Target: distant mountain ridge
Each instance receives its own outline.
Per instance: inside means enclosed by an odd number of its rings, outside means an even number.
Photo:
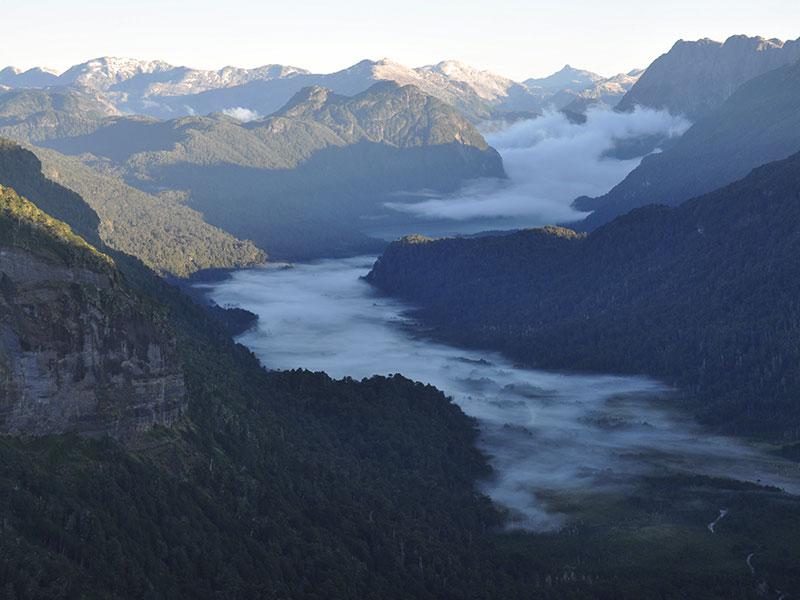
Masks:
[[[657,109],[666,109],[675,114],[683,114],[694,122],[722,104],[743,83],[769,71],[800,60],[800,39],[787,41],[737,35],[729,37],[723,44],[707,38],[696,41],[678,40],[670,50],[654,61],[620,102],[618,108],[625,111],[631,110],[637,105]]]
[[[316,74],[296,67],[272,64],[250,69],[227,67],[217,70],[204,70],[172,65],[163,61],[112,57],[99,57],[71,67],[61,74],[42,69],[32,69],[25,72],[9,67],[0,72],[0,85],[14,89],[29,88],[66,87],[90,93],[124,113],[144,114],[161,118],[195,114],[206,114],[241,107],[265,116],[277,110],[302,88],[317,85],[345,95],[360,93],[379,81],[392,81],[400,85],[411,84],[457,108],[474,122],[512,113],[533,116],[552,104],[561,109],[582,91],[604,80],[600,75],[568,66],[549,77],[516,82],[508,78],[452,60],[411,69],[388,59],[364,60],[334,73]]]
[[[541,78],[530,78],[522,82],[528,87],[534,89],[558,90],[571,91],[576,93],[584,90],[604,79],[602,75],[585,70],[575,68],[568,64],[560,70],[549,76]]]

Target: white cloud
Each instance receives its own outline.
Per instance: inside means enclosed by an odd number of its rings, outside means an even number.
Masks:
[[[569,222],[582,218],[586,214],[575,211],[569,204],[581,195],[596,196],[605,193],[639,164],[640,159],[620,160],[603,157],[604,153],[613,148],[616,141],[654,134],[680,135],[688,128],[689,122],[664,111],[638,109],[632,113],[618,113],[604,109],[590,109],[585,124],[574,124],[559,112],[549,112],[539,118],[516,123],[501,131],[486,135],[487,141],[502,154],[509,181],[480,180],[467,186],[455,195],[412,203],[388,203],[391,208],[426,218],[460,220],[500,217],[533,219],[545,223]]]
[[[226,115],[242,122],[247,122],[259,119],[262,116],[256,111],[242,107],[232,107],[221,111]]]

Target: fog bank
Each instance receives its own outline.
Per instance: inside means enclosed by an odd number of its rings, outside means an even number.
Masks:
[[[704,433],[693,423],[669,410],[670,394],[660,383],[644,378],[561,374],[518,368],[496,353],[465,350],[431,341],[417,334],[404,313],[408,307],[394,300],[377,296],[361,278],[370,268],[374,258],[329,260],[287,269],[267,268],[235,272],[230,280],[212,288],[212,297],[222,305],[235,304],[260,315],[258,328],[243,335],[239,340],[252,349],[269,369],[305,368],[324,371],[335,377],[365,378],[374,374],[398,373],[437,386],[480,422],[480,448],[489,456],[496,475],[481,486],[492,499],[513,511],[512,526],[543,531],[561,526],[565,518],[549,503],[554,495],[615,492],[641,474],[670,471],[692,472],[766,483],[800,493],[800,476],[796,465],[761,455],[740,442]]]
[[[462,220],[486,218],[517,218],[540,224],[562,223],[579,220],[587,215],[571,208],[572,201],[581,195],[598,196],[607,192],[639,164],[641,158],[619,160],[603,156],[619,141],[631,140],[644,136],[660,135],[671,137],[680,136],[690,125],[686,120],[663,111],[637,108],[633,113],[617,113],[611,110],[594,108],[588,111],[586,124],[571,123],[561,112],[549,112],[536,119],[519,122],[499,131],[486,134],[487,141],[502,155],[509,181],[478,180],[454,195],[407,203],[387,203],[390,208],[423,218]]]

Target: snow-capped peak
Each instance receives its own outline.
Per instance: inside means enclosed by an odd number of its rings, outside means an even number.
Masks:
[[[419,68],[417,72],[434,73],[444,76],[449,80],[465,84],[472,88],[477,95],[483,99],[491,101],[507,95],[509,88],[515,84],[512,80],[485,70],[481,70],[456,60],[446,60],[436,64]]]
[[[112,57],[100,57],[78,65],[73,66],[60,76],[61,83],[68,84],[76,84],[95,89],[104,89],[142,74],[149,74],[159,72],[165,72],[176,68],[165,62],[156,60],[151,61],[128,58]]]

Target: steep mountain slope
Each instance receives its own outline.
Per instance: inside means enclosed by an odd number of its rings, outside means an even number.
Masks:
[[[53,89],[12,89],[0,93],[0,136],[33,143],[54,138],[86,134],[95,130],[104,118],[118,114],[117,109],[107,101],[92,94],[66,88]]]
[[[250,239],[275,257],[294,258],[313,256],[324,250],[333,254],[376,250],[381,246],[357,232],[361,215],[387,213],[382,202],[394,193],[426,189],[452,191],[472,177],[504,177],[501,159],[474,127],[452,107],[412,87],[383,82],[356,96],[344,97],[314,86],[299,93],[279,112],[267,119],[243,123],[225,116],[190,117],[164,122],[141,118],[114,118],[90,135],[53,140],[46,144],[61,152],[77,155],[87,153],[110,160],[130,184],[150,192],[166,189],[189,191],[189,205],[203,213],[206,220],[241,238]]]
[[[468,593],[479,581],[467,566],[491,560],[491,544],[484,529],[500,521],[486,499],[472,491],[475,478],[488,472],[482,457],[474,450],[475,425],[438,391],[397,377],[335,382],[321,373],[267,373],[247,350],[234,344],[205,311],[122,253],[112,260],[8,188],[0,188],[0,321],[1,431],[25,436],[0,438],[0,506],[7,534],[0,539],[2,593],[19,598],[95,596],[100,597],[211,598],[226,595],[239,598],[283,597],[437,597],[452,589]],[[96,442],[72,435],[38,436],[66,430],[94,435],[139,432],[127,447],[107,438]],[[19,164],[19,179],[35,180],[33,163]],[[61,189],[61,203],[81,201],[72,193],[55,185],[52,195]],[[185,415],[176,423],[175,399]],[[152,423],[177,426],[151,429]]]
[[[204,222],[200,214],[175,201],[157,198],[126,185],[117,178],[102,174],[84,165],[76,158],[65,156],[49,149],[35,148],[30,151],[0,138],[0,180],[29,196],[38,198],[40,205],[51,214],[72,222],[80,222],[77,216],[69,214],[69,208],[80,205],[73,201],[57,206],[48,203],[52,190],[56,189],[54,197],[65,198],[63,190],[49,181],[55,181],[82,195],[93,209],[90,217],[100,221],[81,224],[81,234],[96,245],[100,239],[111,248],[133,255],[158,272],[184,277],[200,269],[241,267],[263,262],[266,256],[251,243],[242,241]],[[41,175],[23,179],[23,173],[39,173],[42,168],[49,179]],[[43,167],[38,159],[44,159]]]
[[[659,109],[666,109],[675,114],[682,114],[695,121],[705,116],[719,106],[743,83],[766,72],[800,60],[800,40],[784,41],[737,35],[729,38],[723,43],[707,39],[690,42],[679,40],[669,51],[654,61],[618,105],[619,110],[631,110],[637,105]]]
[[[647,479],[628,497],[607,504],[561,531],[542,534],[503,532],[501,516],[476,489],[476,480],[490,474],[484,458],[475,449],[476,425],[436,389],[397,376],[335,381],[322,374],[265,371],[250,352],[232,342],[215,318],[131,258],[111,250],[124,292],[148,299],[175,336],[186,392],[186,411],[174,426],[151,428],[129,444],[72,435],[0,436],[0,590],[5,598],[38,600],[42,598],[257,599],[455,598],[637,599],[656,595],[664,599],[757,597],[757,583],[744,567],[744,552],[756,547],[759,570],[783,589],[797,589],[797,501],[772,489],[711,478],[671,476]],[[722,505],[731,507],[732,515],[713,537],[706,530],[707,515]],[[49,205],[62,207],[76,195],[53,184]],[[24,163],[16,175],[22,181],[38,179]],[[79,255],[98,258],[97,252],[80,243]],[[33,252],[52,251],[38,239]],[[83,297],[76,306],[88,309],[94,301]],[[0,298],[18,293],[1,285]],[[19,232],[19,217],[11,225]]]
[[[661,153],[645,157],[640,165],[606,195],[593,199],[581,198],[574,205],[580,209],[594,211],[580,227],[590,229],[634,208],[653,203],[675,205],[689,198],[712,190],[743,177],[755,166],[786,157],[800,150],[800,62],[773,70],[744,84],[719,107],[697,123]]]
[[[624,96],[633,86],[637,82],[644,70],[635,69],[627,73],[621,73],[609,78],[600,80],[579,92],[574,100],[564,107],[565,111],[576,113],[584,113],[591,105],[606,108],[615,108]]]
[[[673,208],[654,206],[638,209],[586,235],[559,228],[526,231],[505,236],[431,241],[415,238],[391,245],[377,262],[368,279],[381,289],[408,299],[421,306],[420,316],[448,337],[471,344],[499,348],[516,357],[544,367],[652,374],[682,386],[693,408],[706,422],[733,432],[797,440],[800,436],[800,306],[800,263],[796,258],[800,249],[800,153],[788,159],[761,167],[739,182]]]
[[[23,71],[14,67],[7,67],[0,70],[0,84],[12,88],[40,88],[52,85],[56,85],[58,80],[58,74],[53,70],[36,67]]]
[[[96,250],[63,223],[50,217],[10,188],[0,185],[0,372],[0,432],[5,434],[42,435],[76,431],[88,435],[127,438],[157,425],[171,425],[179,418],[185,407],[185,383],[177,358],[175,343],[158,311],[125,290],[112,260]]]
[[[49,149],[32,147],[31,151],[42,161],[42,168],[46,177],[80,194],[100,217],[99,233],[102,240],[110,247],[136,257],[149,267],[159,273],[185,277],[203,269],[240,268],[265,262],[266,254],[249,241],[239,239],[205,222],[201,214],[177,200],[151,195],[126,184],[116,177],[103,174],[83,164],[79,159],[61,154]]]

